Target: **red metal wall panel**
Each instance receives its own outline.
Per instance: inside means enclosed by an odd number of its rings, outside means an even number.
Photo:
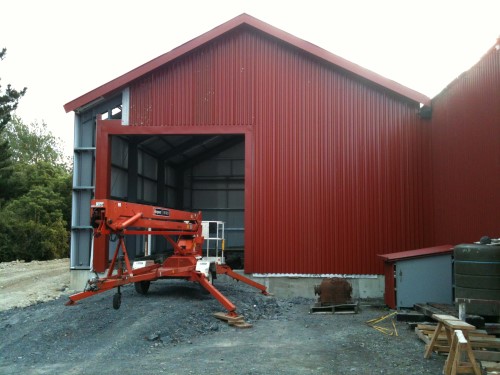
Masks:
[[[431,207],[429,123],[419,118],[417,104],[323,62],[282,42],[253,31],[241,29],[226,35],[132,84],[130,90],[130,124],[137,126],[186,127],[194,133],[211,125],[216,133],[221,126],[248,125],[251,130],[247,137],[246,168],[245,225],[246,231],[245,268],[247,272],[270,273],[303,273],[381,274],[384,266],[376,254],[420,248],[430,245]]]
[[[258,85],[261,97],[269,107],[258,113],[255,128],[255,181],[256,195],[253,228],[262,236],[255,249],[260,255],[252,258],[251,270],[261,272],[339,273],[381,273],[382,266],[374,255],[384,249],[391,251],[416,248],[425,243],[425,230],[426,207],[423,203],[425,176],[426,124],[421,123],[416,113],[416,107],[384,94],[377,90],[305,57],[280,48],[271,48],[261,57],[268,68],[260,70],[261,82],[273,82],[273,87]]]
[[[252,49],[245,48],[248,44],[248,35],[239,35],[234,38],[225,39],[218,43],[213,43],[188,56],[155,71],[131,85],[130,122],[134,125],[168,126],[217,125],[247,125],[253,123],[255,108],[255,99],[252,94],[256,83],[253,77],[254,72],[248,65],[252,60]]]
[[[500,236],[500,53],[497,48],[492,48],[476,65],[453,82],[433,100],[432,131],[433,175],[435,198],[435,243],[450,243],[455,244],[476,241],[483,235]]]

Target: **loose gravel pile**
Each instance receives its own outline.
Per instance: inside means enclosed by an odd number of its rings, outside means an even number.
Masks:
[[[428,360],[423,359],[424,345],[404,323],[397,323],[399,337],[385,335],[364,324],[367,320],[384,315],[388,309],[363,305],[360,314],[341,315],[309,314],[310,308],[316,300],[303,298],[285,299],[265,296],[247,285],[222,276],[214,282],[216,287],[237,306],[238,310],[253,327],[249,329],[234,328],[213,317],[213,313],[225,310],[211,295],[205,293],[199,285],[181,280],[160,280],[151,284],[149,293],[145,296],[137,294],[132,286],[122,288],[122,304],[119,310],[112,309],[112,291],[86,299],[71,307],[64,306],[64,298],[27,307],[0,312],[1,352],[0,374],[253,374],[441,374],[445,358],[434,355]]]

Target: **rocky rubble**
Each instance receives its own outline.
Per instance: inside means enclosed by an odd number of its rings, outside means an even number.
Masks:
[[[249,329],[238,329],[212,317],[213,313],[225,310],[211,295],[204,293],[199,285],[180,280],[160,280],[153,283],[147,296],[137,294],[132,286],[122,288],[122,304],[119,310],[112,309],[112,292],[103,293],[84,300],[71,307],[64,306],[65,297],[23,308],[16,308],[0,312],[1,351],[0,374],[122,374],[286,374],[384,374],[389,375],[412,374],[440,374],[445,360],[434,355],[428,360],[423,359],[424,344],[403,323],[397,322],[399,337],[385,335],[364,324],[368,320],[386,314],[387,309],[363,305],[360,314],[343,315],[309,314],[310,308],[316,299],[266,297],[251,287],[222,276],[214,282],[217,288],[237,306],[238,310],[253,327]]]

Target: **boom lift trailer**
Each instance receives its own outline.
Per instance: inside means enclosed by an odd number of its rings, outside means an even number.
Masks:
[[[227,265],[217,262],[211,262],[203,259],[202,246],[204,239],[202,235],[202,212],[194,213],[147,205],[104,199],[94,199],[91,203],[91,223],[94,228],[94,236],[108,235],[117,237],[117,244],[107,273],[103,278],[98,277],[88,280],[84,291],[70,296],[66,305],[74,305],[78,301],[112,289],[117,288],[117,292],[113,295],[113,308],[119,309],[121,302],[121,296],[120,287],[134,282],[136,291],[141,294],[146,294],[152,281],[169,278],[183,279],[198,283],[217,299],[226,308],[228,319],[237,317],[235,305],[217,289],[213,286],[212,282],[214,274],[224,274],[258,289],[265,295],[270,295],[264,286],[236,273]],[[162,264],[147,262],[134,262],[132,267],[127,252],[124,239],[124,235],[162,235],[174,248],[173,255],[165,259]],[[141,265],[136,269],[135,264]]]

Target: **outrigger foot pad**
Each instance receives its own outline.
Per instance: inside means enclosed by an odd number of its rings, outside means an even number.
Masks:
[[[235,316],[226,313],[220,312],[216,313],[214,313],[213,316],[228,323],[228,325],[238,328],[251,328],[253,325],[244,321],[244,317],[241,315],[233,315]]]

